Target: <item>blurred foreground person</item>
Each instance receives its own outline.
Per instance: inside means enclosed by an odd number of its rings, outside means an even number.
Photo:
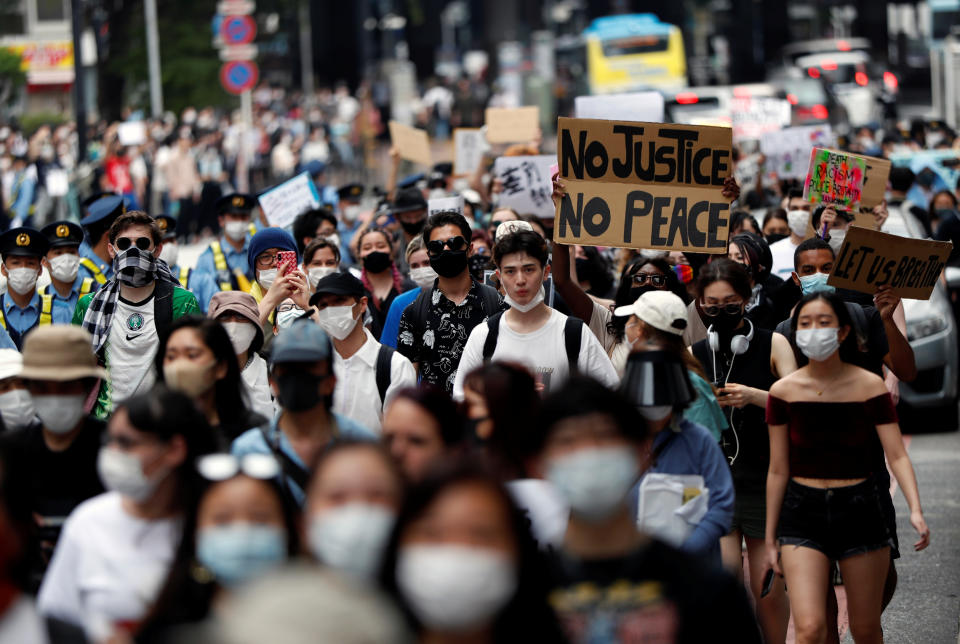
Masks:
[[[382,439],[408,482],[416,482],[422,479],[428,470],[456,452],[464,445],[464,427],[456,406],[442,389],[427,385],[420,388],[411,388],[400,390],[387,407],[382,428]]]

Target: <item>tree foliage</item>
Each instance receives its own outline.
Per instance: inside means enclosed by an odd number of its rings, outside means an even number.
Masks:
[[[0,47],[0,106],[5,106],[11,103],[16,91],[24,85],[26,81],[26,73],[21,69],[22,59],[20,55],[12,50],[4,47]]]

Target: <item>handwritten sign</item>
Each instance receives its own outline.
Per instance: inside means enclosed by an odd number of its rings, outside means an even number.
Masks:
[[[428,216],[440,212],[451,211],[455,211],[462,215],[464,210],[464,197],[461,195],[451,197],[428,199]]]
[[[591,96],[579,96],[575,98],[575,114],[577,118],[591,118],[596,119],[659,122],[664,121],[664,97],[659,91]]]
[[[791,107],[789,102],[782,99],[767,97],[736,97],[731,100],[731,120],[733,131],[733,141],[760,139],[763,133],[778,130],[790,124],[791,118]]]
[[[834,138],[830,124],[795,127],[762,133],[760,140],[760,150],[766,158],[765,166],[766,170],[773,172],[781,179],[804,179],[808,168],[811,149],[815,147],[827,148],[834,145]]]
[[[557,144],[560,175],[565,182],[568,192],[556,209],[553,239],[559,243],[719,253],[725,253],[729,228],[729,200],[721,195],[724,181],[732,172],[731,129],[706,126],[559,118]]]
[[[398,150],[402,158],[428,166],[432,165],[429,137],[425,131],[407,126],[396,121],[389,121],[389,127],[392,145]]]
[[[484,153],[489,147],[484,138],[483,131],[478,128],[455,128],[453,134],[454,153],[453,172],[454,176],[462,176],[474,173],[481,163]]]
[[[891,162],[886,159],[864,156],[866,167],[860,205],[864,208],[871,208],[879,204],[884,200],[891,167]]]
[[[281,227],[288,227],[300,213],[319,207],[321,203],[319,194],[315,185],[311,179],[309,173],[304,172],[269,190],[260,195],[258,199],[262,210],[270,226]]]
[[[889,285],[902,298],[928,300],[945,266],[953,243],[908,238],[854,226],[849,228],[827,283],[837,287],[874,294],[880,286]]]
[[[487,108],[485,112],[485,120],[487,141],[491,143],[525,143],[535,140],[540,136],[539,119],[539,108],[535,106],[516,108]]]
[[[499,157],[494,161],[493,174],[503,182],[503,190],[499,196],[498,205],[512,208],[521,214],[534,214],[540,217],[548,218],[554,216],[554,206],[552,200],[552,186],[550,168],[556,161],[556,157],[551,155],[527,156]]]
[[[863,157],[815,147],[811,153],[810,161],[804,185],[803,198],[806,202],[816,205],[821,203],[833,206],[836,210],[855,211],[860,205],[866,168],[866,163]]]

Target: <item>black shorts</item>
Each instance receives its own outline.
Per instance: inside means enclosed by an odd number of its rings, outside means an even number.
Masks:
[[[778,527],[779,544],[809,547],[818,550],[832,560],[841,560],[855,555],[894,546],[887,523],[876,481],[869,479],[861,483],[849,486],[824,489],[809,487],[790,480],[787,486],[782,505]],[[889,495],[887,490],[883,490],[883,494]]]
[[[739,531],[746,537],[757,539],[765,539],[766,502],[764,481],[739,481],[735,479],[734,484],[735,491],[734,508],[734,513],[731,526],[731,531]]]

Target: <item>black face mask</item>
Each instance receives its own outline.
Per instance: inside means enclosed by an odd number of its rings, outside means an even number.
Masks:
[[[592,274],[592,265],[589,259],[585,258],[576,258],[575,263],[577,279],[581,282],[589,282]]]
[[[647,286],[634,287],[630,288],[628,296],[629,301],[621,305],[626,306],[634,303],[645,293],[650,291],[657,290],[655,287],[647,285]]]
[[[771,245],[777,242],[790,236],[786,234],[775,233],[766,236],[765,238],[768,244]]]
[[[404,231],[409,235],[414,236],[421,233],[427,219],[423,218],[415,222],[406,222],[401,220],[400,223]]]
[[[376,251],[370,253],[362,258],[362,262],[365,270],[370,273],[379,273],[389,268],[392,261],[390,254],[384,252]]]
[[[468,264],[471,275],[480,282],[482,280],[484,272],[487,268],[489,264],[489,256],[481,254],[475,254],[468,259]]]
[[[277,377],[278,400],[282,408],[294,412],[300,412],[310,410],[326,399],[318,393],[319,385],[325,377],[315,375],[301,371],[294,371],[285,373]]]
[[[461,274],[468,267],[468,262],[466,250],[455,251],[445,250],[437,256],[430,258],[430,264],[439,276],[447,278],[452,278]]]
[[[725,337],[730,337],[741,323],[744,316],[744,312],[742,308],[735,313],[729,313],[721,309],[717,315],[713,316],[708,316],[701,308],[698,300],[696,306],[697,311],[702,321],[708,328],[712,325],[716,332]]]

